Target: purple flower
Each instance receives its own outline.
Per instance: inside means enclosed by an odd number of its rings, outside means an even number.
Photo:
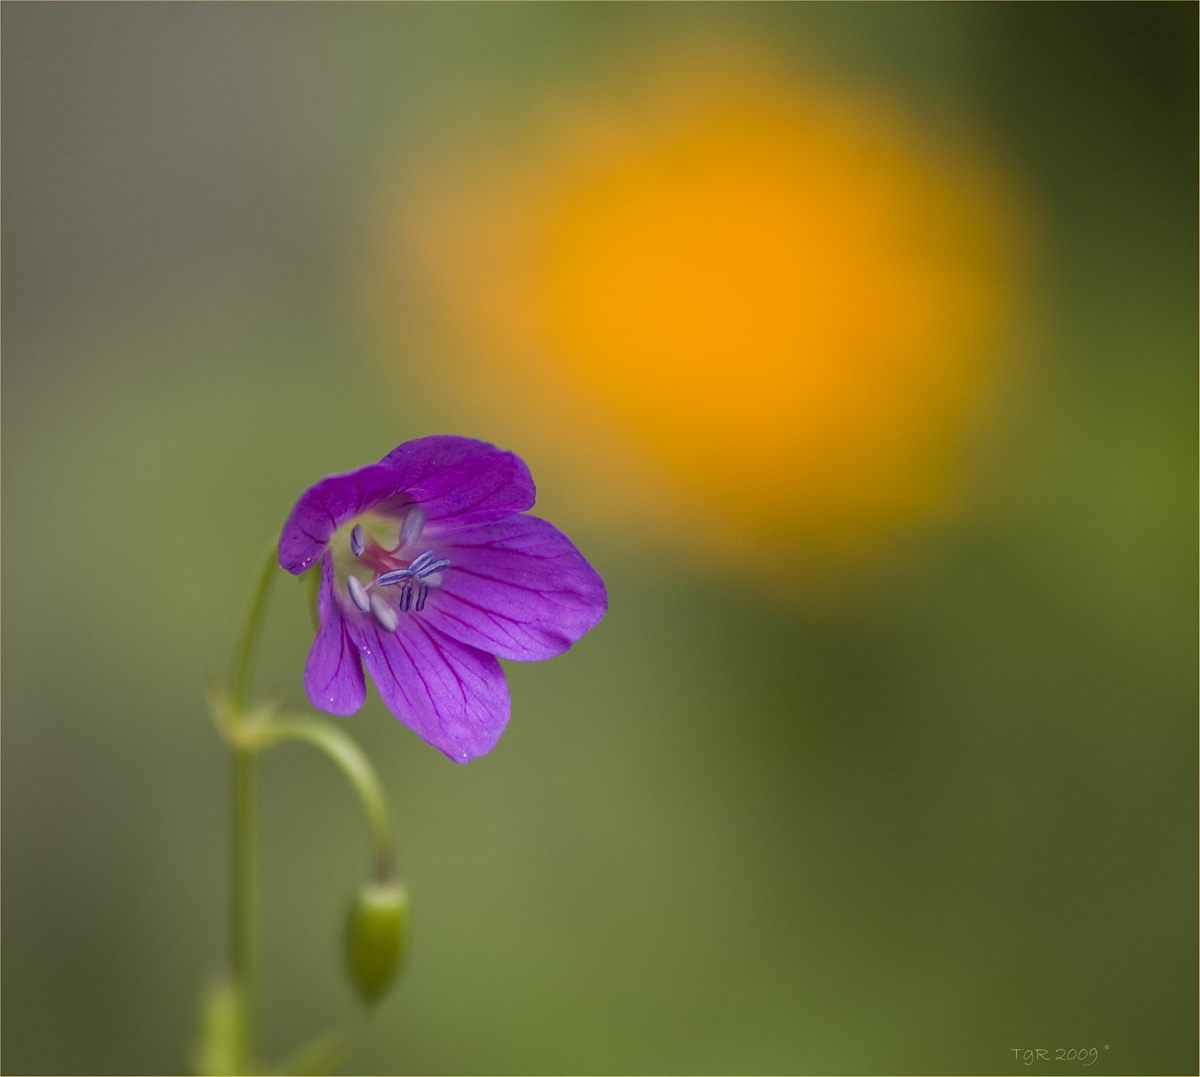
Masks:
[[[300,496],[280,536],[279,559],[285,569],[299,575],[320,560],[319,629],[305,666],[305,689],[314,706],[337,715],[357,712],[365,700],[364,661],[387,707],[399,720],[456,762],[464,763],[491,750],[508,722],[511,700],[498,658],[535,662],[562,653],[600,621],[608,606],[604,581],[566,537],[549,523],[524,513],[534,505],[535,487],[527,467],[517,456],[480,441],[453,436],[434,436],[403,443],[378,463],[322,479]]]

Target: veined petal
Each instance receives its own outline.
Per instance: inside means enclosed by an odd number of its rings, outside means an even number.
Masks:
[[[393,468],[380,464],[371,464],[351,472],[327,476],[305,491],[292,510],[281,534],[279,545],[279,558],[282,566],[294,574],[302,573],[321,556],[334,532],[345,522],[358,514],[393,501],[398,503],[404,500],[401,479]]]
[[[365,701],[365,682],[360,656],[347,631],[345,619],[333,596],[334,574],[331,555],[327,553],[321,565],[322,578],[318,598],[320,628],[310,650],[304,673],[304,683],[309,699],[315,707],[336,715],[349,715],[359,710]]]
[[[346,623],[386,706],[404,724],[456,762],[465,763],[492,750],[507,724],[510,714],[510,699],[503,673],[495,657],[446,637],[415,617],[402,615],[394,632],[381,631],[369,618]]]
[[[440,556],[448,557],[451,566],[444,571],[440,589],[431,590],[424,614],[429,623],[457,641],[510,660],[537,661],[562,653],[600,621],[607,609],[607,592],[602,579],[565,535],[543,519],[515,514],[498,521],[463,527],[432,528],[426,533]]]
[[[492,519],[531,508],[535,499],[535,487],[527,466],[519,457],[485,442],[451,435],[438,435],[403,443],[380,462],[394,470],[401,488],[424,510],[431,521],[448,517],[461,517],[464,521]]]

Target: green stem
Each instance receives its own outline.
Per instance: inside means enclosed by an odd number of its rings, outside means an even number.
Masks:
[[[272,543],[260,573],[234,657],[228,710],[232,736],[233,790],[232,955],[233,977],[242,1012],[240,1053],[246,1072],[254,1072],[257,1005],[257,898],[257,749],[240,736],[244,729],[254,655],[277,566],[276,545]]]
[[[338,765],[350,782],[366,811],[374,839],[377,879],[390,883],[395,869],[387,802],[376,771],[358,745],[337,727],[318,719],[296,717],[274,720],[270,708],[249,712],[249,698],[253,661],[277,567],[276,546],[271,544],[254,590],[233,662],[230,694],[225,698],[218,688],[209,694],[218,723],[230,743],[232,755],[233,827],[232,918],[233,1016],[230,1051],[221,1057],[240,1073],[255,1073],[258,981],[257,938],[258,907],[257,840],[258,752],[286,740],[304,741],[320,749]]]
[[[257,916],[258,894],[257,863],[257,753],[254,748],[233,747],[233,904],[232,959],[234,980],[242,1010],[242,1038],[241,1053],[248,1074],[254,1072],[257,1005]]]
[[[319,719],[296,717],[273,721],[264,726],[254,742],[263,748],[288,740],[304,741],[321,750],[341,769],[360,799],[368,818],[375,844],[376,874],[379,881],[390,881],[394,870],[394,856],[386,798],[377,773],[362,749],[339,728]]]
[[[234,659],[231,680],[230,698],[236,721],[240,719],[247,706],[253,659],[267,603],[278,565],[277,547],[274,541],[267,553],[247,615]]]

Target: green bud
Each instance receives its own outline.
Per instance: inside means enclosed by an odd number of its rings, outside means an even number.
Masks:
[[[347,921],[346,940],[347,963],[351,979],[366,1003],[373,1005],[380,1000],[401,968],[407,955],[409,935],[409,901],[406,889],[397,882],[368,883],[359,889],[353,901]]]

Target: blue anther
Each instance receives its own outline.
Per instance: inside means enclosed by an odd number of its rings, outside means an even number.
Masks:
[[[416,611],[422,611],[424,608],[429,588],[425,582],[420,582],[418,594],[415,607]]]
[[[411,608],[413,597],[413,588],[411,583],[406,582],[402,589],[400,599],[400,610],[407,613]]]
[[[351,531],[350,540],[351,551],[355,557],[361,556],[365,548],[365,544],[362,527],[356,524]]]
[[[390,571],[382,574],[376,578],[375,583],[376,587],[388,587],[414,578],[422,580],[450,566],[450,559],[443,558],[439,559],[433,551],[424,551],[407,567]]]
[[[361,611],[366,612],[370,606],[369,598],[361,582],[355,576],[351,575],[347,577],[347,586],[351,597],[354,603]]]
[[[420,577],[423,573],[427,565],[437,557],[432,551],[426,550],[417,556],[408,567],[411,573],[416,576]]]

